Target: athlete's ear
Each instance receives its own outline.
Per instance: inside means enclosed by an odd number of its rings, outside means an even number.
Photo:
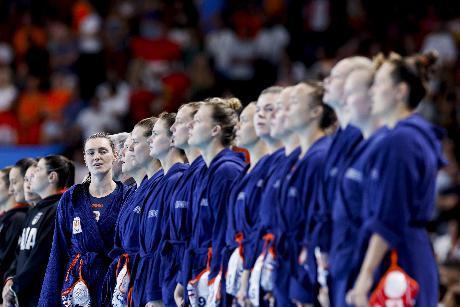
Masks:
[[[211,134],[213,137],[218,135],[221,133],[222,127],[220,125],[216,125],[212,128],[211,133]]]
[[[57,183],[58,181],[58,176],[57,172],[53,171],[52,172],[48,174],[48,181],[51,183]]]

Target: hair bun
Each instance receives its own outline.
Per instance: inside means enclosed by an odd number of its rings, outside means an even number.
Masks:
[[[227,106],[231,108],[236,111],[239,111],[242,107],[241,101],[237,98],[235,97],[230,98],[226,99],[226,102]]]

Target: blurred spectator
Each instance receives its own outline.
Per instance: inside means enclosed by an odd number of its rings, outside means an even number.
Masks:
[[[83,138],[85,139],[94,134],[101,131],[106,132],[113,132],[120,131],[121,127],[119,121],[114,121],[112,116],[110,114],[103,111],[101,105],[99,98],[95,97],[90,101],[90,106],[82,110],[79,114],[76,120],[76,124],[82,133]]]
[[[41,83],[39,78],[35,76],[29,75],[27,79],[26,86],[19,99],[18,106],[18,117],[20,125],[19,138],[18,140],[19,144],[39,144],[40,142],[41,127],[43,122],[45,108],[48,102],[48,98],[47,96],[40,87]]]
[[[423,43],[422,48],[422,53],[431,50],[436,50],[439,54],[440,65],[445,66],[451,66],[457,61],[458,57],[458,52],[456,44],[451,34],[447,30],[445,24],[438,22],[433,25],[433,31],[426,36]]]
[[[0,67],[0,113],[3,112],[10,111],[17,97],[18,92],[13,82],[12,73],[11,69],[7,66],[2,66],[4,67]]]

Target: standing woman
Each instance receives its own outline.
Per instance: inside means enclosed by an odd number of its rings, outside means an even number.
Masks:
[[[288,175],[292,168],[297,162],[301,153],[298,136],[287,128],[287,116],[290,107],[289,102],[290,97],[293,87],[288,87],[283,89],[275,103],[274,115],[270,123],[270,133],[272,138],[279,140],[283,143],[284,149],[282,157],[276,162],[275,169],[271,174],[265,186],[259,211],[260,215],[259,221],[256,232],[258,236],[257,240],[264,243],[257,245],[259,246],[263,245],[266,247],[261,251],[257,250],[259,258],[265,259],[270,249],[270,255],[274,255],[273,250],[276,254],[274,243],[277,208],[282,200],[281,195],[281,188]],[[289,299],[289,279],[287,275],[275,273],[276,277],[272,274],[268,279],[270,282],[261,287],[268,293],[265,297],[271,301],[276,300],[276,304],[283,306],[288,306],[292,305]],[[253,287],[260,287],[260,285],[254,285]]]
[[[243,270],[245,243],[245,239],[252,228],[258,216],[258,211],[265,180],[271,165],[271,158],[268,147],[264,141],[256,134],[254,123],[254,119],[256,112],[256,105],[253,101],[241,113],[239,122],[237,127],[236,138],[237,146],[247,149],[250,154],[250,158],[251,162],[240,175],[233,185],[228,204],[228,223],[226,237],[226,246],[224,250],[222,263],[225,280],[226,290],[229,295],[236,296],[239,291]],[[246,299],[246,294],[243,294],[242,300]],[[247,293],[247,284],[245,287]]]
[[[280,196],[281,200],[276,203],[274,225],[275,243],[277,266],[276,272],[277,280],[289,279],[289,299],[300,305],[313,305],[316,301],[316,289],[315,284],[311,282],[307,270],[298,263],[298,257],[304,242],[308,242],[311,231],[310,223],[311,219],[311,212],[315,210],[318,191],[321,187],[319,180],[323,170],[323,166],[326,155],[331,143],[331,137],[326,135],[326,131],[335,124],[336,118],[332,109],[322,102],[324,89],[319,83],[310,82],[308,83],[301,83],[293,87],[289,99],[289,108],[286,115],[287,129],[299,137],[301,151],[300,158],[290,171],[286,179],[282,184]]]
[[[269,155],[269,159],[265,159],[266,169],[266,178],[261,186],[262,192],[269,183],[280,162],[285,158],[285,151],[282,142],[277,138],[271,136],[271,122],[274,118],[275,114],[275,104],[278,100],[283,88],[278,86],[273,86],[262,91],[256,103],[256,108],[253,120],[255,133],[266,144]],[[244,304],[252,294],[248,293],[249,283],[249,278],[254,267],[257,257],[262,252],[263,244],[260,233],[261,229],[259,229],[261,213],[260,214],[261,205],[257,198],[254,198],[255,202],[246,203],[249,206],[255,206],[251,214],[251,218],[247,220],[250,226],[245,229],[244,234],[243,249],[244,255],[243,270],[240,288],[237,294],[237,298],[240,305]],[[251,300],[259,302],[259,298],[253,296]]]
[[[162,172],[159,172],[161,166],[159,161],[150,156],[150,150],[147,141],[152,133],[152,129],[158,118],[152,117],[141,120],[136,125],[127,140],[127,148],[123,153],[122,162],[122,173],[129,176],[135,180],[135,191],[127,197],[119,215],[115,231],[114,248],[109,255],[114,259],[106,277],[106,281],[108,289],[104,295],[108,295],[111,297],[106,303],[111,302],[113,306],[126,306],[130,303],[133,280],[131,280],[131,272],[133,272],[133,266],[137,263],[139,255],[139,229],[140,217],[143,201],[150,185],[159,178]]]
[[[207,301],[209,292],[208,284],[215,289],[219,289],[220,282],[215,280],[220,271],[221,259],[221,253],[225,245],[226,217],[229,188],[243,170],[244,166],[244,154],[234,152],[230,148],[235,137],[235,127],[237,123],[237,112],[241,107],[240,101],[235,98],[225,99],[213,98],[205,101],[194,116],[190,133],[189,144],[199,149],[208,169],[199,186],[194,199],[198,208],[193,214],[192,235],[188,249],[184,258],[184,267],[190,271],[185,273],[188,281],[187,290],[192,306],[201,305]],[[200,287],[203,291],[197,291]]]
[[[437,60],[435,54],[429,53],[411,58],[389,58],[377,71],[372,91],[374,103],[372,110],[373,114],[378,115],[391,130],[386,137],[379,145],[375,155],[371,157],[370,166],[364,178],[369,178],[366,183],[362,219],[364,223],[360,229],[359,240],[362,245],[357,248],[359,273],[353,288],[347,296],[347,302],[359,307],[368,305],[368,297],[373,286],[388,268],[390,251],[396,251],[399,266],[419,284],[419,292],[414,306],[436,306],[438,301],[438,273],[435,259],[426,227],[434,208],[436,175],[439,169],[444,163],[442,155],[441,140],[444,133],[414,112],[417,107],[426,94],[427,69]]]
[[[0,170],[0,202],[5,212],[0,219],[0,274],[2,282],[5,273],[11,266],[15,258],[15,253],[19,237],[21,234],[25,218],[30,207],[25,201],[23,193],[17,198],[15,196],[10,189],[10,174],[14,167],[8,167]],[[20,172],[17,169],[13,175],[14,179],[19,179]],[[22,202],[16,202],[18,199]]]
[[[192,211],[195,207],[192,203],[192,199],[198,183],[206,168],[205,164],[198,149],[188,144],[189,134],[189,126],[193,118],[199,107],[199,103],[195,102],[191,102],[180,107],[174,123],[171,127],[172,137],[172,145],[184,151],[190,164],[189,168],[185,171],[177,184],[177,186],[169,201],[169,216],[165,217],[168,221],[166,229],[164,233],[161,255],[161,261],[164,272],[162,278],[162,295],[164,306],[176,306],[174,294],[177,287],[176,297],[178,306],[184,303],[184,283],[181,279],[181,266],[183,262],[184,253],[190,239],[192,228]]]
[[[332,206],[337,193],[337,180],[338,176],[344,169],[344,165],[350,157],[353,151],[356,147],[363,139],[360,130],[349,123],[349,111],[345,106],[344,87],[345,81],[349,74],[356,69],[363,68],[372,68],[373,65],[370,59],[360,56],[353,56],[340,61],[333,67],[329,76],[325,79],[324,84],[325,90],[323,101],[332,108],[337,116],[339,127],[332,136],[333,140],[324,163],[321,190],[318,196],[318,207],[314,214],[312,222],[313,232],[308,243],[308,252],[304,249],[302,258],[308,259],[310,269],[309,271],[311,279],[315,280],[319,279],[324,292],[335,292],[329,288],[330,279],[326,283],[324,275],[318,276],[317,271],[327,272],[327,261],[317,262],[325,265],[317,266],[315,250],[319,251],[316,255],[321,255],[321,260],[326,260],[331,246],[332,222]]]
[[[331,306],[346,306],[345,297],[349,281],[351,272],[350,267],[356,248],[355,244],[359,229],[362,223],[361,216],[361,211],[363,207],[364,180],[363,176],[369,160],[378,145],[384,138],[389,130],[385,127],[380,127],[381,121],[371,114],[372,102],[370,89],[374,78],[375,69],[373,67],[356,69],[347,78],[344,89],[345,106],[348,110],[350,124],[358,128],[362,132],[364,139],[354,150],[345,168],[338,176],[337,194],[334,200],[332,215],[333,226],[332,231],[331,249],[329,255],[329,261],[332,287],[334,291],[330,293]]]
[[[152,134],[149,139],[150,155],[154,158],[160,161],[164,174],[159,180],[154,189],[149,191],[146,196],[145,203],[141,216],[139,231],[140,257],[138,266],[136,268],[133,295],[134,306],[162,306],[161,273],[163,269],[161,262],[161,255],[162,237],[166,230],[167,220],[169,213],[169,203],[171,196],[174,192],[178,182],[184,171],[189,167],[185,163],[183,152],[179,149],[171,145],[172,134],[170,128],[174,123],[176,114],[163,112],[159,117],[152,130]]]
[[[112,167],[115,160],[114,146],[109,137],[103,133],[98,133],[89,137],[84,143],[84,158],[90,173],[89,181],[75,185],[65,192],[58,205],[56,223],[51,253],[40,297],[39,306],[100,306],[103,280],[112,259],[107,255],[113,249],[115,224],[120,210],[126,196],[130,193],[127,187],[121,183],[112,180]]]
[[[15,268],[9,272],[10,279],[5,286],[7,288],[10,283],[11,290],[4,297],[6,303],[12,303],[16,296],[20,306],[37,306],[40,294],[40,286],[43,281],[51,247],[51,237],[54,230],[54,224],[57,205],[62,195],[64,189],[68,187],[74,183],[75,172],[73,163],[63,156],[56,155],[40,158],[30,179],[30,190],[42,199],[29,210],[24,224],[21,239],[19,245],[19,253],[16,254]]]

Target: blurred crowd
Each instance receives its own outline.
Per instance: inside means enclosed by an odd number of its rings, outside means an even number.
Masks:
[[[163,1],[159,0],[111,1],[66,0],[29,1],[22,0],[0,2],[0,145],[31,144],[64,144],[68,149],[67,156],[82,164],[81,140],[95,132],[104,131],[111,133],[130,131],[135,123],[144,118],[166,111],[174,111],[184,102],[195,101],[214,96],[237,96],[245,105],[254,100],[262,89],[274,84],[287,85],[311,78],[321,79],[328,75],[331,67],[341,58],[358,54],[370,56],[393,50],[403,55],[434,49],[438,51],[441,60],[430,86],[431,92],[419,110],[425,117],[447,129],[445,153],[449,163],[438,175],[438,204],[431,227],[435,241],[434,247],[440,262],[442,281],[445,288],[460,287],[460,138],[459,128],[460,122],[460,2],[447,0],[433,1],[312,0],[297,1],[281,0],[209,0],[195,1],[179,0]]]

